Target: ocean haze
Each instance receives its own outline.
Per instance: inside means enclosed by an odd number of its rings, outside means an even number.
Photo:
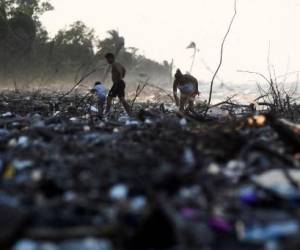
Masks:
[[[191,41],[195,41],[199,49],[193,73],[200,79],[204,81],[209,81],[212,75],[207,66],[213,71],[217,65],[219,58],[221,42],[233,13],[234,0],[166,0],[162,1],[158,0],[149,1],[143,0],[117,0],[113,1],[95,0],[76,1],[72,0],[52,0],[55,10],[45,14],[42,18],[43,25],[49,30],[52,36],[59,30],[77,20],[81,20],[94,29],[99,37],[105,37],[107,30],[116,29],[126,38],[126,47],[138,47],[141,54],[159,61],[174,59],[176,66],[186,70],[190,68],[192,51],[185,48]],[[240,69],[256,71],[266,74],[268,65],[267,58],[270,50],[270,63],[277,73],[281,75],[288,71],[296,71],[300,69],[300,36],[296,26],[300,23],[300,2],[296,0],[238,0],[238,14],[225,46],[224,63],[218,76],[227,83],[241,83],[256,79],[255,76],[236,72]],[[296,75],[292,74],[289,80],[294,82]]]

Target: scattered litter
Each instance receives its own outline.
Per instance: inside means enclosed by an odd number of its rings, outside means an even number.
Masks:
[[[128,187],[126,185],[122,184],[118,184],[114,186],[110,189],[109,195],[112,200],[116,200],[117,201],[126,199],[128,194]]]
[[[127,120],[125,124],[126,126],[139,125],[139,122],[135,120]]]
[[[220,108],[215,107],[210,109],[209,109],[207,113],[210,116],[216,118],[225,118],[229,117],[229,111],[227,110],[223,110]]]
[[[274,222],[270,224],[264,225],[252,225],[248,227],[244,224],[242,223],[237,226],[238,232],[238,234],[241,240],[245,241],[260,242],[268,242],[271,240],[279,239],[280,238],[299,234],[299,223],[294,221],[286,221],[284,222],[277,222],[279,223]]]
[[[74,117],[72,117],[71,116],[70,121],[74,122],[78,121],[78,118]]]
[[[19,160],[17,159],[12,162],[12,166],[14,167],[18,170],[22,170],[26,168],[32,167],[33,165],[33,161],[29,160]]]
[[[0,213],[3,239],[12,239],[15,244],[11,249],[16,250],[117,250],[121,240],[130,246],[126,249],[166,249],[149,243],[166,243],[181,240],[183,249],[263,249],[267,250],[298,249],[300,244],[299,209],[300,202],[299,139],[299,124],[295,121],[273,118],[262,112],[240,114],[243,109],[214,108],[210,110],[207,117],[203,116],[203,104],[195,105],[195,113],[185,116],[179,116],[174,105],[155,103],[135,103],[132,117],[128,117],[117,104],[111,113],[102,120],[90,113],[98,111],[93,100],[84,99],[81,94],[68,96],[59,102],[60,94],[0,93],[1,114],[0,143],[0,209],[7,209]],[[6,213],[15,209],[29,217],[25,223],[15,224],[15,216],[10,216],[7,222]],[[18,234],[6,236],[8,225],[16,228]],[[146,241],[131,240],[145,238],[150,240]],[[229,116],[234,118],[224,123]]]
[[[98,112],[98,108],[94,107],[96,106],[91,106],[90,109],[90,111],[97,113]]]
[[[184,127],[187,126],[187,120],[185,118],[181,118],[183,119],[180,119],[180,125]]]
[[[136,213],[143,212],[144,209],[147,204],[147,202],[144,196],[139,196],[132,198],[130,202],[130,207],[131,211],[132,211]]]
[[[209,174],[214,175],[218,175],[221,171],[219,165],[215,163],[211,163],[208,167],[207,170]]]
[[[34,182],[38,182],[42,179],[43,173],[41,170],[35,169],[37,170],[32,171],[31,176],[31,177]]]
[[[0,128],[0,139],[4,139],[9,136],[10,133],[9,132],[7,129],[4,129]]]
[[[3,114],[0,116],[4,118],[9,118],[13,116],[14,115],[10,112],[7,112]]]
[[[17,144],[17,145],[22,147],[25,148],[29,146],[29,138],[26,136],[22,136],[20,137],[19,138]]]
[[[193,152],[190,148],[186,148],[184,151],[183,158],[183,160],[186,166],[190,168],[193,168],[195,166],[196,162],[196,160]]]

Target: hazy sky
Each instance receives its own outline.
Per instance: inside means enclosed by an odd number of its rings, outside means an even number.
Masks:
[[[193,73],[200,79],[209,80],[212,75],[203,64],[203,59],[210,68],[215,69],[219,59],[221,42],[233,13],[233,0],[87,0],[51,0],[56,10],[45,14],[42,18],[43,23],[53,36],[58,29],[63,28],[77,20],[81,20],[94,29],[99,37],[106,37],[106,30],[117,29],[125,38],[127,47],[136,47],[140,49],[140,53],[159,61],[174,59],[176,66],[186,70],[190,67],[192,51],[185,49],[191,41],[195,41],[199,48],[195,66]],[[295,71],[300,70],[300,0],[238,0],[238,14],[226,44],[224,56],[224,63],[219,75],[224,81],[245,82],[255,78],[254,76],[237,73],[237,69],[256,71],[266,73],[268,49],[270,43],[270,60],[279,76],[287,71]]]

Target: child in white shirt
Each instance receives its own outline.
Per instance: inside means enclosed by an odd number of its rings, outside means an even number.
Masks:
[[[99,116],[101,117],[103,116],[104,108],[106,101],[107,94],[107,90],[104,85],[100,82],[96,82],[94,85],[94,88],[90,91],[95,94],[96,94],[97,98],[98,110]]]

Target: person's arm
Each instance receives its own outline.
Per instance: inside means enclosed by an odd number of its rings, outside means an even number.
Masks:
[[[194,87],[195,85],[195,94],[198,95],[200,94],[199,89],[198,82],[195,78]]]
[[[173,93],[176,105],[179,106],[179,99],[177,94],[178,82],[177,80],[174,80],[173,87]]]
[[[199,90],[198,81],[195,77],[191,76],[191,81],[193,84],[195,88],[195,94],[198,95],[199,95]]]

